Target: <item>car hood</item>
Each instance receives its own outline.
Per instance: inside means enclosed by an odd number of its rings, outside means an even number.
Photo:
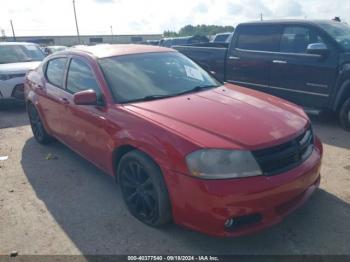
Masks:
[[[293,104],[278,98],[259,92],[245,88],[227,84],[221,87],[189,95],[160,100],[130,104],[124,106],[129,110],[138,115],[149,119],[160,124],[169,129],[204,147],[212,148],[213,147],[225,148],[256,149],[279,144],[284,142],[298,135],[305,130],[309,123],[309,119],[301,108]]]
[[[25,73],[30,70],[37,68],[40,64],[42,62],[38,61],[34,61],[36,62],[26,62],[16,63],[0,64],[0,73]]]

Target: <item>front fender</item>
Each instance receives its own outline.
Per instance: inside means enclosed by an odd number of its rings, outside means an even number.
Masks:
[[[114,134],[113,141],[119,141],[114,146],[115,150],[123,146],[131,146],[143,152],[152,158],[163,171],[167,170],[171,170],[183,173],[187,172],[187,166],[185,162],[185,157],[187,153],[193,150],[193,146],[188,142],[177,136],[160,128],[156,128],[149,123],[144,125],[143,129],[135,129],[121,130]],[[152,131],[144,132],[146,130],[154,130]]]

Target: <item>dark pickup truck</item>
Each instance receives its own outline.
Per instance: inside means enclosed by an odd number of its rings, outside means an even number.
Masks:
[[[228,47],[194,46],[174,46],[174,48],[186,55],[206,69],[216,75],[219,80],[236,84],[269,93],[286,99],[302,106],[308,111],[319,112],[325,111],[337,113],[341,124],[345,129],[350,130],[350,27],[343,23],[331,21],[285,20],[281,21],[270,21],[238,24]]]

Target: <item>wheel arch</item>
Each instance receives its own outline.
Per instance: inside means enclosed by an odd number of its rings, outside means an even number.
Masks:
[[[343,104],[350,96],[350,79],[348,79],[344,81],[340,87],[333,106],[333,110],[334,112],[338,112]]]
[[[51,134],[50,130],[51,131],[48,126],[45,118],[42,113],[41,109],[38,102],[34,100],[30,99],[26,99],[25,104],[25,106],[28,113],[28,107],[30,104],[33,105],[39,114],[41,120],[44,126],[44,127],[49,134],[50,136]]]
[[[160,165],[159,160],[159,159],[151,153],[144,149],[134,145],[130,144],[123,144],[114,149],[114,150],[112,154],[113,168],[113,173],[116,180],[117,182],[118,180],[118,175],[117,171],[120,161],[121,160],[123,156],[132,151],[138,151],[144,154],[152,160],[162,173],[161,163]]]

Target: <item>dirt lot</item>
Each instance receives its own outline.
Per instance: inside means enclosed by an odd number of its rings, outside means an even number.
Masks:
[[[33,138],[24,109],[12,106],[0,108],[0,156],[8,155],[8,160],[0,162],[0,254],[7,254],[15,249],[21,254],[177,254],[350,254],[350,134],[343,131],[332,121],[313,119],[315,131],[321,137],[325,147],[325,154],[322,171],[323,176],[320,188],[306,204],[280,224],[255,235],[231,239],[216,239],[172,225],[160,230],[150,228],[142,224],[129,215],[123,203],[119,188],[114,184],[114,180],[58,142],[48,146],[40,146]],[[48,153],[58,157],[54,160],[45,160]]]

